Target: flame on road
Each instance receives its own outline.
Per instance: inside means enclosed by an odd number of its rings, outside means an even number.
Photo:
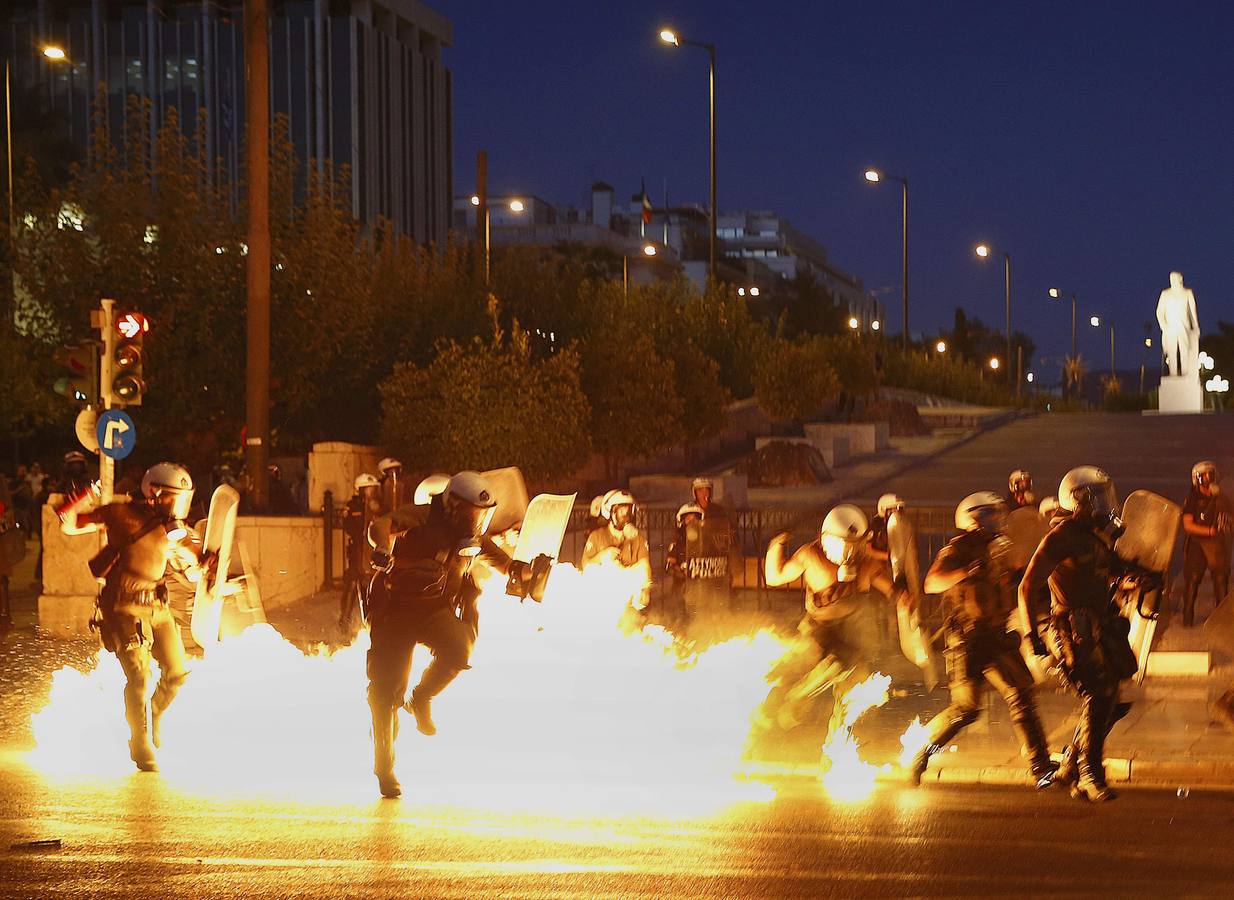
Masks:
[[[889,766],[875,766],[861,759],[858,743],[851,731],[852,727],[864,713],[873,708],[882,707],[888,700],[891,677],[880,673],[875,673],[835,699],[840,708],[833,717],[835,723],[823,746],[821,760],[822,784],[829,797],[848,802],[864,800],[873,793],[878,775],[889,770]]]
[[[901,767],[906,769],[910,767],[918,753],[930,743],[930,731],[926,724],[922,722],[920,717],[915,717],[903,734],[899,738],[902,749],[900,760]]]
[[[629,573],[601,565],[581,574],[566,564],[556,567],[542,604],[514,600],[492,583],[481,598],[481,629],[471,665],[433,704],[438,736],[420,736],[410,716],[402,713],[396,770],[410,802],[522,810],[697,813],[715,810],[734,801],[769,797],[767,787],[737,779],[751,719],[766,695],[765,674],[786,648],[769,630],[727,641],[695,654],[655,625],[629,635],[620,628],[630,591]],[[313,801],[367,801],[376,797],[365,673],[366,633],[348,648],[305,655],[268,626],[258,625],[222,643],[192,665],[192,672],[162,724],[161,778],[188,792],[227,796],[282,795]],[[114,655],[101,652],[89,673],[65,668],[54,676],[50,702],[32,721],[37,745],[29,761],[56,778],[138,777],[127,753],[127,732],[122,713],[123,676]],[[430,654],[417,647],[413,686]]]

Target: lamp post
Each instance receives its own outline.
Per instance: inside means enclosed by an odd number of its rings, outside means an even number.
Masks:
[[[15,238],[15,197],[13,167],[12,121],[11,100],[11,62],[6,58],[4,76],[4,97],[6,133],[7,200],[8,204],[7,215],[10,241]],[[55,45],[45,45],[40,50],[45,59],[56,62],[67,62],[67,55],[64,49]]]
[[[909,303],[908,248],[908,181],[906,177],[886,174],[877,169],[871,168],[865,171],[864,176],[867,182],[877,184],[884,180],[900,182],[902,189],[902,288],[903,348],[907,351],[909,344]]]
[[[1071,355],[1073,359],[1077,356],[1077,296],[1073,291],[1070,296],[1071,304]],[[1047,294],[1054,299],[1060,299],[1063,293],[1056,287],[1050,287]]]
[[[491,207],[486,198],[482,199],[479,194],[473,194],[470,199],[471,205],[483,208],[482,214],[483,218],[482,223],[484,247],[484,273],[486,287],[490,282],[491,260]],[[508,203],[508,210],[520,215],[525,209],[525,204],[521,199],[513,198]],[[476,214],[481,215],[479,208]]]
[[[1110,369],[1110,375],[1112,380],[1116,375],[1115,360],[1115,323],[1111,320],[1109,324]],[[1099,328],[1101,324],[1101,318],[1097,314],[1090,317],[1090,325],[1095,328]]]
[[[708,275],[711,280],[716,280],[717,250],[717,174],[715,93],[716,47],[713,43],[697,42],[683,38],[674,29],[666,28],[661,30],[659,35],[661,40],[674,46],[684,45],[697,47],[707,50],[709,57],[709,108],[710,130],[710,222]]]
[[[629,254],[623,254],[623,296],[628,299],[629,291]],[[641,246],[641,251],[644,257],[649,258],[656,256],[657,252],[656,246],[650,243],[646,243]]]
[[[1012,334],[1011,303],[1011,266],[1009,253],[1002,251],[1004,262],[1005,299],[1006,339],[1006,359],[1011,360]],[[975,255],[979,258],[987,260],[995,251],[989,244],[981,243],[974,248]],[[1018,375],[1016,381],[1016,391],[1018,396],[1020,388]],[[1012,376],[1008,365],[1008,377]]]

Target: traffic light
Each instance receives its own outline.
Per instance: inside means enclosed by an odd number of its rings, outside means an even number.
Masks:
[[[61,347],[53,353],[53,361],[63,371],[53,384],[54,391],[79,405],[86,406],[96,403],[99,397],[98,366],[98,346],[91,341],[80,344]]]
[[[110,392],[113,403],[129,406],[141,405],[146,386],[143,377],[144,357],[143,344],[144,336],[149,329],[149,322],[141,312],[132,311],[116,314],[115,327],[118,333],[112,359],[112,376]]]

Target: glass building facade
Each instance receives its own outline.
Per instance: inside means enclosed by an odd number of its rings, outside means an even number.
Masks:
[[[450,225],[452,137],[452,83],[441,52],[452,43],[452,26],[446,18],[418,0],[270,0],[270,114],[286,116],[292,141],[303,165],[349,167],[354,215],[368,224],[382,216],[420,243],[444,242]],[[110,132],[119,140],[124,137],[126,98],[134,94],[152,101],[147,129],[155,133],[170,109],[178,109],[182,128],[191,139],[204,141],[216,175],[235,185],[242,181],[245,113],[243,26],[243,4],[237,0],[7,0],[0,51],[12,67],[13,91],[31,91],[65,118],[72,141],[84,155],[92,127],[93,101],[101,87],[105,91]],[[67,61],[46,61],[40,49],[49,43],[64,48]]]

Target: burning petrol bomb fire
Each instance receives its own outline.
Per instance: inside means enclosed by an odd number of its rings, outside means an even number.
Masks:
[[[822,785],[830,798],[848,802],[864,800],[873,793],[878,775],[889,770],[889,766],[876,766],[861,760],[858,743],[851,730],[860,717],[870,709],[880,707],[888,701],[891,677],[880,673],[874,673],[836,699],[839,708],[835,717],[835,724],[823,746],[820,763],[822,770]]]
[[[737,779],[752,717],[767,693],[766,674],[787,647],[768,630],[730,640],[697,653],[681,647],[658,625],[628,635],[619,627],[630,591],[621,571],[601,564],[584,573],[562,564],[553,571],[543,603],[519,602],[490,582],[481,598],[480,634],[470,666],[433,705],[439,733],[431,739],[416,733],[409,715],[401,714],[398,772],[411,802],[527,811],[641,813],[697,813],[770,794],[765,786]],[[307,655],[262,624],[222,643],[194,663],[188,682],[162,720],[161,778],[190,794],[288,796],[308,802],[365,801],[375,798],[365,672],[366,632],[347,648]],[[133,774],[121,704],[124,677],[114,656],[101,652],[89,673],[66,668],[54,675],[50,704],[34,717],[33,766],[56,778],[114,778]],[[426,648],[417,648],[412,684],[430,657]]]

